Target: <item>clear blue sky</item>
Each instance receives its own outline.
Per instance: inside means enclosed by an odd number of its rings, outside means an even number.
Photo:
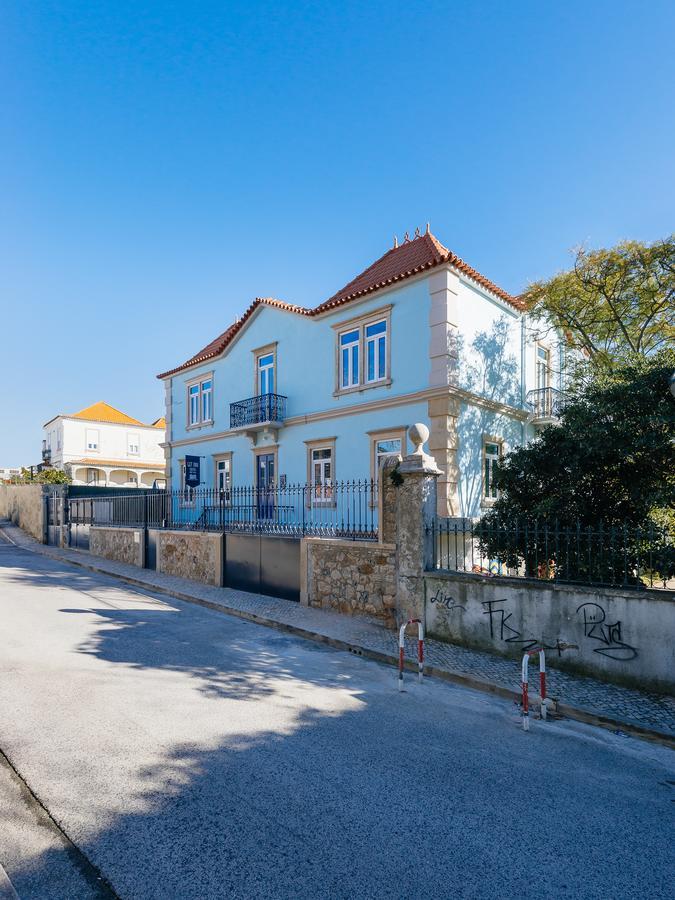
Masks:
[[[188,2],[7,0],[0,11],[0,183],[1,357],[5,375],[1,401],[0,466],[38,462],[42,422],[102,399],[145,421],[162,414],[163,393],[155,374],[185,359],[227,326],[255,295],[271,295],[309,306],[326,298],[389,247],[393,236],[429,222],[439,239],[511,292],[568,264],[569,248],[581,242],[605,246],[625,237],[652,240],[672,231],[675,206],[675,100],[673,68],[675,5],[671,2],[379,2]]]

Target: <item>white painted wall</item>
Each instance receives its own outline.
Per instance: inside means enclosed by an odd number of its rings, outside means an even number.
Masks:
[[[165,430],[145,425],[141,426],[91,421],[67,417],[59,417],[44,427],[44,437],[51,452],[52,465],[57,468],[62,468],[69,463],[84,459],[99,459],[119,463],[123,469],[125,462],[156,463],[158,471],[164,471],[164,449],[160,446],[165,440]],[[98,447],[94,449],[87,446],[89,437],[96,438]],[[129,452],[131,442],[138,445],[138,453]]]

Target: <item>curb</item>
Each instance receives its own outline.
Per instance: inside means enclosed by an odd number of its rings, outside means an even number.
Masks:
[[[384,664],[398,667],[399,661],[396,655],[368,648],[266,617],[164,587],[151,585],[127,575],[121,575],[84,561],[65,559],[48,551],[21,547],[4,532],[4,536],[15,546],[99,574],[105,575],[152,593],[160,593],[170,597],[257,624],[354,654]],[[560,714],[570,719],[612,731],[618,731],[675,749],[675,735],[649,728],[634,721],[618,719],[586,709],[558,702],[557,709]],[[517,702],[521,701],[521,693],[507,686],[425,664],[425,674],[445,681]],[[406,669],[417,672],[417,662],[405,661]]]

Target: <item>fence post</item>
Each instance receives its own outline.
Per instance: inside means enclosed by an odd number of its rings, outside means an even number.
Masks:
[[[396,491],[396,523],[398,554],[397,593],[396,603],[399,623],[415,617],[424,620],[424,572],[433,567],[433,529],[429,528],[436,514],[437,494],[436,490],[437,480],[441,473],[433,458],[424,452],[423,446],[429,435],[429,429],[424,424],[415,424],[409,430],[409,436],[415,448],[414,452],[404,458],[397,470],[402,480]]]

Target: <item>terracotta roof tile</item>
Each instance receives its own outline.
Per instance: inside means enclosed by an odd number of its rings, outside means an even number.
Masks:
[[[480,285],[519,310],[525,309],[523,302],[500,288],[439,242],[437,238],[427,230],[425,234],[416,236],[412,239],[406,238],[402,244],[392,248],[336,293],[313,309],[296,306],[273,298],[257,298],[240,318],[213,341],[180,366],[160,374],[157,378],[164,378],[218,356],[223,352],[260,304],[269,305],[304,316],[312,317],[349,302],[366,294],[371,293],[441,264],[449,264]]]

